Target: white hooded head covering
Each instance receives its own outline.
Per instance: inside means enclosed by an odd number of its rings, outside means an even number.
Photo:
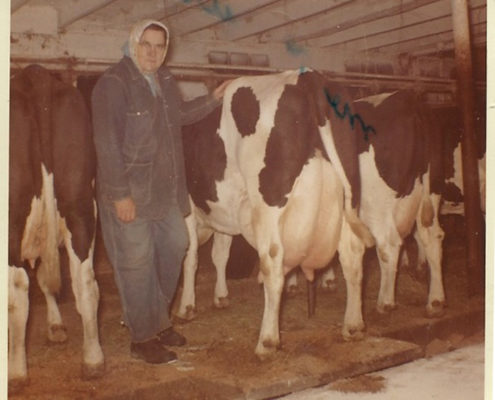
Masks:
[[[147,19],[138,22],[132,27],[127,44],[128,54],[134,62],[138,69],[141,70],[139,64],[137,60],[137,47],[141,37],[143,33],[149,26],[153,25],[157,25],[164,29],[166,33],[165,44],[165,50],[162,57],[160,64],[163,63],[167,53],[169,44],[169,32],[167,27],[162,23],[155,20]]]

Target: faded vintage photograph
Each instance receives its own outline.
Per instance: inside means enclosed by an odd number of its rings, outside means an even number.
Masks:
[[[492,389],[489,371],[494,332],[485,317],[493,260],[486,264],[486,147],[487,103],[487,0],[11,0],[8,99],[8,264],[7,389],[9,399],[163,399],[408,400],[417,399],[482,400]]]

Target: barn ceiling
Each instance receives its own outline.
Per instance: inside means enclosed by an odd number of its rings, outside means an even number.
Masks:
[[[285,56],[289,55],[293,58],[306,54],[313,64],[317,58],[329,69],[339,70],[331,62],[343,53],[341,65],[346,64],[346,71],[354,70],[347,67],[349,60],[371,59],[375,64],[381,60],[396,60],[398,65],[419,57],[446,60],[453,65],[454,53],[451,0],[138,0],[11,0],[12,39],[11,56],[17,58],[36,53],[38,57],[48,52],[50,42],[46,37],[58,38],[58,53],[80,58],[79,53],[70,51],[89,38],[92,44],[80,49],[80,54],[95,54],[99,57],[119,58],[104,48],[104,41],[113,36],[126,37],[132,25],[138,20],[144,18],[158,19],[169,27],[173,39],[186,43],[208,43],[208,45],[190,46],[183,57],[169,57],[169,62],[177,59],[202,63],[219,63],[209,58],[215,49],[226,50],[230,57],[238,49],[262,49],[261,53],[270,57],[270,65],[279,68],[298,66]],[[477,80],[485,77],[487,8],[487,0],[468,0],[474,61],[483,66]],[[41,51],[25,44],[36,35],[45,37],[38,40]],[[72,41],[60,46],[64,37],[69,37]],[[108,49],[121,47],[110,42]],[[399,73],[412,74],[409,69]],[[453,78],[446,73],[442,77]],[[358,71],[384,73],[379,71]]]
[[[367,52],[435,54],[453,49],[453,40],[451,10],[451,0],[225,0],[67,0],[11,0],[11,9],[13,14],[26,5],[52,5],[58,13],[58,31],[103,30],[128,30],[137,19],[144,18],[158,19],[167,24],[175,36],[195,40],[227,40],[240,43],[282,43],[291,51],[301,51],[307,46],[328,50],[350,48],[356,52]],[[486,0],[469,0],[473,46],[482,47],[486,45]]]

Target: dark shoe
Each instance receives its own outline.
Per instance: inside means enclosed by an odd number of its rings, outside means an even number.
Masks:
[[[174,330],[173,327],[170,327],[161,332],[157,335],[158,337],[159,342],[163,345],[168,346],[182,346],[186,344],[186,339],[185,337]]]
[[[131,356],[134,358],[141,359],[148,363],[155,364],[163,364],[170,363],[177,360],[177,355],[173,352],[163,347],[158,339],[155,338],[145,342],[139,343],[131,343]]]

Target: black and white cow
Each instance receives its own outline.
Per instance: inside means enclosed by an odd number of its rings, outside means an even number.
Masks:
[[[443,134],[443,142],[444,172],[446,184],[442,193],[443,201],[441,209],[441,214],[463,214],[463,181],[461,145],[461,138],[463,134],[461,115],[457,107],[442,107],[434,109],[438,123],[442,126]],[[486,137],[484,105],[480,105],[478,109],[483,111],[475,111],[475,126],[479,181],[480,193],[480,206],[483,213],[485,212],[486,158]]]
[[[409,91],[397,91],[372,96],[353,102],[354,110],[375,129],[375,134],[359,137],[359,164],[361,180],[361,198],[359,217],[370,230],[374,238],[381,271],[381,279],[377,305],[378,312],[385,313],[396,308],[395,297],[396,275],[401,247],[405,238],[413,231],[420,250],[420,256],[430,265],[430,284],[426,311],[428,316],[435,317],[444,313],[445,297],[442,280],[442,244],[444,233],[439,224],[438,218],[442,195],[445,186],[444,157],[445,145],[438,115],[424,105],[419,96]],[[326,285],[332,285],[336,277],[332,266],[324,275],[322,279]]]
[[[83,320],[83,377],[99,376],[103,371],[104,360],[98,337],[97,312],[99,293],[93,270],[93,255],[96,219],[93,184],[95,169],[95,160],[89,116],[81,95],[76,89],[53,78],[48,71],[38,66],[30,66],[15,75],[10,81],[10,149],[9,194],[9,352],[8,369],[9,385],[16,385],[27,380],[25,337],[29,308],[28,289],[29,285],[28,276],[24,266],[27,260],[33,269],[38,259],[37,278],[40,287],[46,298],[47,310],[48,340],[56,342],[65,341],[67,337],[55,296],[61,285],[58,247],[64,245],[68,254],[72,284],[77,309]]]
[[[344,338],[361,337],[364,326],[361,307],[362,258],[366,246],[376,244],[382,275],[377,307],[382,313],[395,308],[395,279],[399,252],[403,239],[416,226],[430,262],[432,277],[427,305],[427,313],[433,316],[442,313],[445,300],[441,275],[442,232],[437,220],[440,188],[437,154],[439,135],[426,131],[430,124],[429,115],[413,93],[405,92],[390,93],[349,103],[344,88],[332,85],[315,72],[287,72],[278,75],[239,79],[230,86],[225,96],[223,109],[185,132],[188,181],[194,205],[194,218],[189,218],[193,239],[184,270],[184,289],[178,313],[181,318],[189,319],[194,316],[194,275],[196,264],[197,231],[200,241],[214,233],[213,256],[218,278],[215,290],[215,302],[219,307],[226,304],[225,266],[231,234],[242,233],[259,252],[262,279],[265,285],[265,310],[260,337],[256,350],[258,355],[265,354],[278,343],[278,303],[282,282],[281,263],[285,272],[299,264],[308,278],[313,279],[312,268],[323,266],[337,247],[346,280],[348,299],[343,329]],[[343,212],[341,231],[328,226],[334,221],[323,216],[327,208]],[[321,199],[321,187],[330,183],[338,196]],[[319,158],[329,172],[318,176],[311,167]],[[315,142],[316,155],[308,158],[306,147]],[[317,254],[328,254],[317,262],[303,263]],[[296,159],[306,163],[290,175]],[[327,226],[327,232],[316,230],[320,223]],[[359,210],[359,223],[354,218],[355,210]],[[343,192],[346,206],[339,202]]]
[[[401,247],[404,239],[416,228],[416,239],[421,245],[430,267],[430,284],[426,310],[428,316],[433,317],[443,314],[445,303],[445,297],[442,279],[442,244],[444,233],[439,224],[438,217],[443,185],[442,148],[441,132],[430,111],[416,94],[410,91],[398,91],[369,97],[353,102],[356,111],[376,129],[376,135],[369,136],[369,141],[360,140],[359,161],[361,180],[361,200],[359,216],[372,233],[376,243],[377,254],[381,270],[381,281],[377,305],[378,311],[385,312],[395,308],[395,290],[397,266]]]
[[[464,215],[463,177],[462,166],[461,141],[463,130],[460,111],[457,107],[449,106],[430,106],[435,125],[441,129],[442,141],[442,148],[440,153],[443,160],[442,171],[444,183],[441,192],[442,201],[440,207],[440,214],[457,214]],[[475,113],[475,125],[478,171],[480,195],[480,206],[482,213],[485,213],[486,161],[486,121],[485,104],[479,104]],[[423,269],[427,264],[425,252],[420,241],[415,233],[418,251],[417,267],[422,275]],[[401,263],[404,267],[409,265],[409,254],[403,250]]]
[[[220,306],[227,294],[224,276],[231,236],[241,233],[257,251],[260,259],[260,278],[264,285],[265,307],[256,354],[262,357],[279,347],[279,308],[284,276],[290,269],[300,265],[308,280],[313,280],[314,269],[326,266],[338,248],[348,285],[348,306],[345,313],[343,333],[349,337],[363,329],[359,275],[361,270],[360,262],[353,262],[353,247],[372,240],[368,231],[356,216],[360,190],[357,155],[357,130],[352,127],[356,118],[349,108],[350,100],[342,86],[324,80],[321,75],[311,71],[290,71],[274,75],[239,78],[230,85],[225,93],[223,106],[200,123],[185,130],[184,135],[188,184],[193,203],[193,217],[188,218],[192,242],[184,265],[184,288],[178,312],[179,317],[189,319],[194,316],[194,278],[197,262],[197,245],[215,232],[212,254],[213,262],[222,269],[218,271],[219,280],[215,289],[215,303]],[[334,103],[329,101],[329,96],[333,96]]]

